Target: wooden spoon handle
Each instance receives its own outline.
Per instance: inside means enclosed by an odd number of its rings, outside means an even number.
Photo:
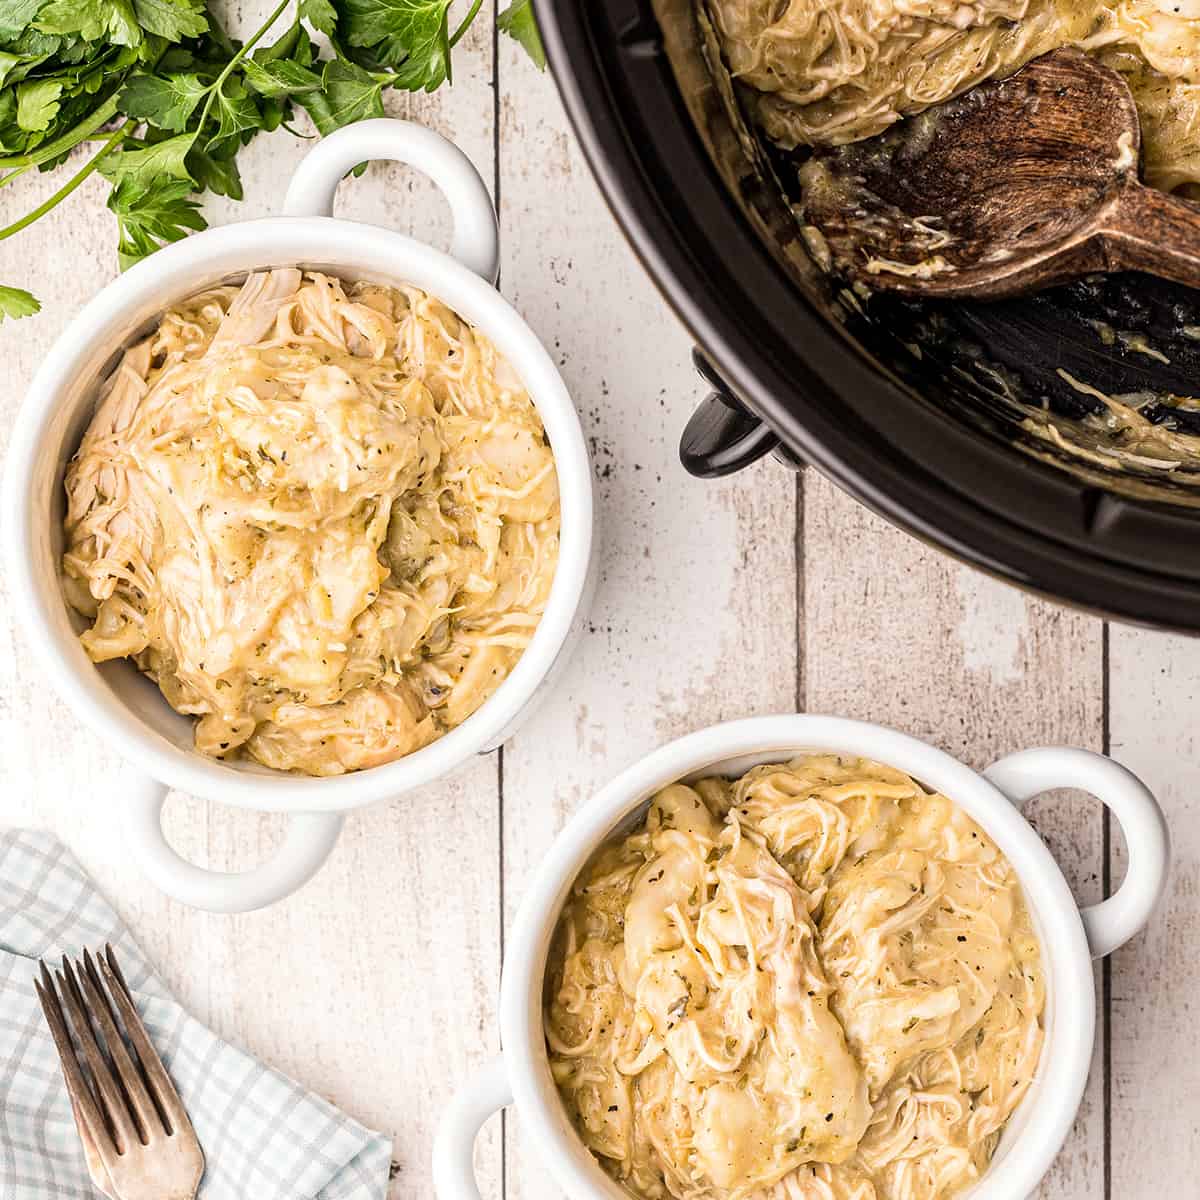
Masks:
[[[1131,181],[1119,194],[1114,206],[1106,216],[1098,232],[1105,247],[1108,270],[1138,270],[1164,277],[1191,287],[1200,288],[1200,206]]]

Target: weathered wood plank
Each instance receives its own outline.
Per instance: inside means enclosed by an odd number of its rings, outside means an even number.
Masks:
[[[158,896],[126,862],[113,816],[130,770],[79,726],[66,708],[49,694],[12,628],[6,597],[0,596],[0,743],[7,751],[0,766],[0,821],[56,828],[113,898],[181,998],[222,1033],[295,1076],[368,1124],[395,1134],[398,1169],[393,1196],[430,1195],[429,1152],[436,1121],[455,1083],[495,1048],[495,994],[499,971],[499,821],[496,759],[480,759],[446,782],[351,818],[329,866],[302,893],[267,911],[232,920],[189,911]],[[0,244],[0,280],[35,287],[46,307],[37,320],[0,326],[0,343],[11,385],[0,399],[0,438],[6,438],[24,384],[67,318],[115,272],[115,226],[103,206],[104,184],[96,178],[65,206],[21,236]],[[488,8],[455,52],[456,84],[433,96],[389,96],[392,114],[427,122],[458,141],[491,183],[493,176],[492,16]],[[168,809],[168,834],[182,853],[219,870],[243,869],[269,855],[283,829],[280,819],[227,810],[176,797]],[[382,224],[446,245],[449,238],[449,211],[428,182],[395,165],[379,165],[340,189],[339,215]],[[254,144],[242,155],[246,200],[208,205],[214,223],[278,212],[287,178],[309,144],[281,132]],[[3,192],[0,204],[9,219],[52,191],[52,177],[35,177]],[[498,1194],[499,1136],[489,1130],[477,1153],[487,1195]],[[262,6],[253,2],[234,12],[233,28],[244,30],[261,20]]]
[[[505,88],[501,128],[501,200],[504,290],[554,354],[578,408],[591,449],[598,507],[601,579],[588,631],[565,680],[536,718],[505,749],[506,826],[524,816],[544,827],[545,806],[508,803],[526,783],[523,772],[558,756],[572,782],[554,789],[561,816],[570,814],[593,785],[663,741],[714,721],[795,707],[794,477],[771,461],[723,481],[700,481],[687,476],[676,458],[680,429],[705,389],[689,365],[690,342],[630,253],[587,170],[547,76]],[[519,49],[501,45],[502,79],[529,69]],[[569,747],[548,733],[552,725],[571,730]],[[556,771],[539,769],[538,796]]]
[[[676,459],[679,430],[703,388],[689,367],[689,342],[626,247],[573,141],[550,79],[536,76],[515,47],[501,47],[501,198],[504,288],[556,356],[584,421],[594,457],[602,535],[602,577],[590,627],[567,675],[538,715],[504,750],[505,920],[510,923],[531,871],[564,820],[615,772],[665,740],[720,719],[793,708],[795,692],[794,482],[786,470],[766,464],[732,480],[706,484],[686,477]],[[514,1118],[507,1122],[507,1196],[543,1200],[553,1195]]]
[[[805,703],[808,709],[878,721],[923,738],[981,768],[1009,751],[1039,744],[1069,744],[1099,750],[1103,739],[1101,622],[1022,594],[950,561],[870,514],[813,471],[805,473],[803,578]],[[1102,821],[1096,803],[1059,794],[1041,799],[1030,815],[1083,900],[1099,898],[1102,869]],[[1103,1077],[1099,1039],[1090,1083],[1074,1132],[1039,1194],[1047,1200],[1100,1196],[1103,1188]]]
[[[1200,1168],[1200,1143],[1196,1135],[1200,1065],[1191,1049],[1195,1044],[1196,998],[1200,983],[1197,949],[1200,864],[1200,745],[1196,715],[1200,701],[1200,647],[1194,639],[1113,626],[1110,641],[1111,744],[1113,756],[1144,778],[1166,810],[1173,841],[1172,874],[1166,898],[1145,931],[1112,958],[1112,1043],[1111,1198],[1195,1195]],[[1124,870],[1124,848],[1114,822],[1112,880],[1118,886]]]

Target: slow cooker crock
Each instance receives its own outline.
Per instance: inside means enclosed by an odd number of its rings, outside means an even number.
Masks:
[[[1190,379],[1200,379],[1200,305],[1192,292],[1137,275],[1115,276],[1000,304],[929,307],[888,301],[868,312],[850,300],[810,261],[788,197],[789,164],[760,142],[739,118],[737,101],[694,0],[533,0],[547,54],[566,108],[602,190],[639,257],[697,342],[699,365],[715,391],[686,429],[681,454],[688,470],[705,476],[733,471],[773,449],[790,465],[811,464],[871,508],[908,531],[1003,579],[1090,610],[1149,625],[1200,632],[1200,473],[1116,469],[1068,455],[1031,435],[987,382],[989,372],[1017,380],[1028,402],[1078,418],[1089,400],[1064,382],[1060,368],[1105,391],[1195,395]],[[1113,323],[1149,334],[1169,351],[1166,362],[1096,334]],[[1167,420],[1200,424],[1200,417],[1173,410]]]

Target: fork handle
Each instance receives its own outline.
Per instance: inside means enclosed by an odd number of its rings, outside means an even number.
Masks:
[[[271,860],[246,872],[228,873],[208,870],[186,861],[168,844],[162,829],[162,812],[169,790],[164,784],[143,775],[123,804],[124,828],[133,857],[150,880],[167,895],[193,907],[220,913],[242,913],[264,907],[285,897],[307,882],[326,861],[338,838],[344,820],[341,813],[289,813],[289,829],[283,845]]]

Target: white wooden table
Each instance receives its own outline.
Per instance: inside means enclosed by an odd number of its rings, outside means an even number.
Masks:
[[[562,113],[550,76],[539,75],[483,14],[455,55],[455,86],[431,97],[391,97],[392,112],[426,121],[459,142],[492,185],[502,219],[503,289],[553,352],[575,397],[593,450],[604,538],[603,577],[589,630],[567,676],[535,719],[498,754],[480,759],[444,784],[351,817],[331,863],[300,894],[266,911],[232,919],[190,911],[158,895],[126,862],[113,816],[130,771],[47,690],[0,601],[0,822],[54,828],[101,883],[181,998],[199,1018],[395,1139],[393,1196],[429,1198],[429,1152],[436,1121],[452,1089],[497,1048],[495,1012],[505,933],[531,870],[566,817],[604,780],[661,741],[721,719],[800,708],[879,720],[931,741],[977,765],[1028,744],[1064,743],[1109,750],[1157,789],[1173,824],[1176,859],[1169,897],[1149,930],[1096,971],[1101,1017],[1091,1083],[1074,1133],[1040,1194],[1046,1198],[1145,1200],[1196,1195],[1200,1176],[1200,1058],[1196,1054],[1199,830],[1197,707],[1200,700],[1200,644],[1112,625],[1022,595],[954,563],[877,520],[812,472],[798,478],[771,460],[723,483],[689,480],[676,462],[677,433],[702,390],[688,363],[689,341],[636,263],[601,200]],[[72,202],[23,236],[0,244],[0,281],[33,285],[46,304],[40,318],[0,327],[0,358],[6,367],[0,445],[30,374],[70,314],[114,273],[115,232],[96,178]],[[1061,796],[1038,803],[1037,823],[1085,901],[1120,879],[1122,848],[1093,802]],[[169,808],[169,835],[182,852],[216,869],[243,869],[272,852],[282,823],[178,797]],[[399,169],[376,168],[342,188],[340,212],[444,240],[448,217],[427,186]],[[476,1154],[486,1196],[530,1200],[554,1196],[511,1115],[485,1129]],[[284,179],[304,147],[280,132],[246,153],[246,202],[212,209],[214,221],[277,212]],[[32,206],[51,181],[34,179],[0,193],[0,219]]]

